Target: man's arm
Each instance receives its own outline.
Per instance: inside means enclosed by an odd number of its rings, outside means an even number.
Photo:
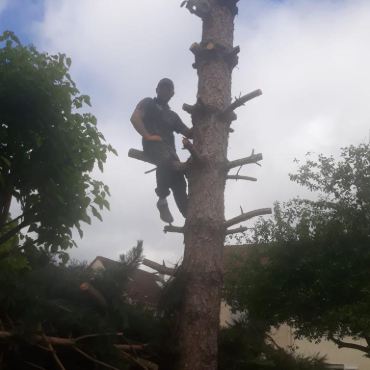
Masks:
[[[145,114],[140,109],[136,108],[131,117],[131,121],[133,125],[136,130],[144,139],[144,140],[153,141],[162,141],[161,137],[157,135],[150,135],[146,129],[143,121]]]

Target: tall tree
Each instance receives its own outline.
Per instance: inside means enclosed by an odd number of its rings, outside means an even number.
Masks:
[[[219,323],[220,301],[220,294],[223,281],[222,258],[225,235],[242,231],[246,228],[227,229],[232,226],[256,216],[271,213],[270,209],[255,210],[226,221],[224,214],[224,197],[225,183],[228,178],[239,178],[236,176],[228,177],[228,173],[231,169],[262,160],[262,154],[253,154],[249,157],[229,162],[227,156],[228,140],[231,122],[236,119],[234,110],[250,100],[262,94],[260,89],[238,99],[231,105],[231,78],[233,68],[237,65],[240,48],[233,46],[234,19],[238,11],[237,4],[238,0],[189,0],[182,3],[193,14],[200,17],[203,22],[202,42],[191,44],[190,51],[196,56],[193,66],[197,71],[199,78],[197,100],[194,105],[184,104],[183,109],[191,115],[194,129],[194,144],[187,139],[183,140],[184,147],[190,152],[192,159],[185,164],[175,163],[175,168],[186,171],[189,187],[189,207],[184,227],[166,226],[165,232],[178,232],[184,234],[185,248],[183,263],[181,269],[185,284],[180,336],[180,342],[182,354],[180,370],[215,370],[217,366],[217,336]],[[142,153],[132,149],[128,155],[137,159],[149,161]]]
[[[282,205],[276,202],[273,219],[267,221],[261,220],[255,225],[254,233],[248,241],[257,245],[251,246],[250,253],[244,263],[239,263],[226,279],[225,294],[228,302],[234,310],[248,310],[252,316],[265,321],[272,325],[287,323],[294,327],[296,338],[304,337],[313,341],[330,340],[340,348],[352,348],[363,352],[370,358],[370,269],[370,144],[342,148],[341,158],[338,162],[332,157],[319,155],[316,160],[308,159],[306,163],[300,166],[297,174],[290,175],[291,179],[313,191],[320,192],[316,201],[296,198]],[[356,342],[348,342],[347,337],[351,337]]]
[[[91,223],[90,213],[102,220],[96,206],[110,208],[105,196],[110,193],[108,187],[90,176],[95,164],[103,171],[103,164],[106,160],[108,151],[116,152],[110,145],[103,144],[104,137],[97,129],[97,119],[90,113],[79,114],[77,110],[85,104],[90,105],[90,96],[80,94],[69,74],[71,59],[62,54],[52,55],[38,52],[34,46],[23,46],[13,32],[7,31],[0,38],[0,43],[6,43],[0,50],[0,249],[0,258],[8,257],[10,251],[2,246],[20,232],[26,229],[31,235],[12,248],[12,252],[32,246],[43,245],[54,253],[71,247],[76,243],[72,238],[72,228],[76,226],[82,238],[81,221]],[[9,209],[14,198],[20,204],[21,212],[18,217],[9,220]]]

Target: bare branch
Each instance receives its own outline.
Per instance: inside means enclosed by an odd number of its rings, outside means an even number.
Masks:
[[[40,370],[46,370],[46,369],[34,364],[30,362],[25,361],[24,363],[29,365]]]
[[[142,151],[135,149],[131,148],[128,153],[128,157],[135,159],[145,162],[155,165],[156,165],[155,161],[150,158]],[[173,161],[172,166],[173,170],[180,171],[185,171],[187,166],[186,163],[181,162],[177,161]]]
[[[47,344],[48,348],[52,351],[52,355],[55,361],[61,370],[66,370],[62,363],[61,362],[54,349],[51,343],[46,336],[42,333],[42,336]]]
[[[231,226],[238,224],[242,222],[258,216],[273,214],[271,208],[262,208],[264,209],[259,209],[244,213],[234,218],[224,222],[224,225],[225,229],[226,229]]]
[[[95,359],[84,352],[78,348],[76,347],[74,347],[74,351],[75,350],[83,356],[90,360],[107,368],[114,370],[119,370],[118,368],[111,366],[107,364],[96,359]]]
[[[199,162],[201,162],[201,158],[199,154],[195,148],[194,147],[192,143],[189,139],[184,137],[182,141],[183,145],[184,145],[184,149],[186,149],[190,152],[191,156]]]
[[[261,95],[262,95],[262,91],[259,89],[250,93],[239,98],[234,102],[227,108],[221,113],[221,116],[226,116],[232,112],[234,110],[239,107],[243,105],[248,101],[253,99]]]
[[[229,235],[237,233],[241,233],[246,231],[249,229],[246,227],[241,226],[238,228],[226,230],[225,235]]]
[[[257,179],[253,177],[244,176],[236,175],[229,175],[225,178],[227,179],[234,180],[242,180],[253,181],[257,181]]]
[[[167,267],[153,261],[146,259],[144,259],[142,263],[142,264],[155,270],[165,275],[174,276],[177,270],[172,268]]]
[[[254,154],[254,152],[252,152],[252,155],[248,157],[232,161],[229,161],[226,166],[228,170],[232,169],[233,168],[248,164],[254,164],[252,163],[259,165],[259,161],[263,160],[263,157],[261,153],[257,154]]]
[[[184,233],[184,229],[183,227],[179,227],[170,225],[166,225],[164,228],[164,233],[170,232],[177,233]]]
[[[145,172],[144,173],[144,174],[148,174],[157,170],[157,167],[154,168]]]
[[[354,343],[350,343],[344,342],[336,338],[335,339],[333,335],[328,335],[328,339],[329,339],[335,343],[338,347],[339,348],[349,348],[358,350],[363,352],[368,353],[370,352],[370,348],[360,345]]]

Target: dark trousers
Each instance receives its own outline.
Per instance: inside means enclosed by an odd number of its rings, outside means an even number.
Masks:
[[[173,161],[179,161],[176,151],[164,142],[147,142],[143,141],[143,147],[145,154],[155,162],[157,166],[156,174],[157,184],[155,191],[159,198],[165,198],[170,195],[170,189],[172,190],[176,204],[181,214],[186,218],[186,214],[188,205],[187,186],[186,180],[183,172],[173,170],[171,165]]]

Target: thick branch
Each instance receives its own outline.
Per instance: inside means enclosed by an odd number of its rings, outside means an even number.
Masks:
[[[196,56],[200,54],[202,50],[201,46],[196,42],[195,42],[190,46],[189,50]]]
[[[55,346],[74,346],[80,341],[89,338],[112,335],[117,336],[122,336],[122,333],[103,333],[101,334],[92,334],[75,338],[65,338],[37,335],[34,336],[34,340],[38,343],[49,343]],[[144,343],[146,344],[116,344],[115,347],[120,350],[142,350],[150,344]],[[10,339],[16,336],[13,332],[0,331],[0,339]]]
[[[225,229],[226,229],[231,226],[238,224],[242,222],[258,216],[273,214],[271,208],[262,208],[264,209],[259,209],[244,213],[234,218],[224,222],[224,225]]]
[[[257,181],[257,179],[253,177],[244,176],[236,175],[229,175],[225,178],[227,179],[234,180],[242,180],[253,181]]]
[[[225,235],[229,235],[237,233],[241,233],[246,231],[249,229],[246,227],[239,226],[241,227],[233,229],[226,230]]]
[[[339,348],[349,348],[358,350],[363,352],[368,353],[370,352],[370,348],[360,345],[354,343],[350,343],[344,342],[340,340],[335,338],[331,335],[329,335],[328,338],[329,339],[335,343],[338,347]]]
[[[191,105],[184,103],[182,107],[183,110],[191,115],[192,115],[196,112],[197,108],[196,106],[192,105]]]
[[[182,141],[185,149],[186,149],[190,152],[191,156],[199,162],[201,162],[201,158],[199,154],[195,148],[194,147],[192,143],[189,139],[185,138]]]
[[[130,149],[128,153],[128,157],[135,159],[145,162],[155,165],[156,165],[155,161],[150,158],[146,156],[144,152],[139,150],[134,149]],[[186,169],[186,163],[181,162],[177,161],[173,161],[172,166],[173,170],[180,171],[185,171]]]
[[[179,227],[170,225],[166,225],[164,228],[164,233],[170,232],[177,233],[184,233],[184,229],[183,227]]]
[[[248,157],[228,162],[226,166],[228,170],[232,169],[233,168],[242,166],[248,164],[254,164],[252,163],[258,164],[259,161],[263,160],[263,157],[261,153],[257,154],[253,154],[252,152],[252,155]]]
[[[146,259],[144,259],[142,263],[142,264],[155,270],[162,274],[172,276],[174,276],[177,270],[172,268],[167,267],[153,261]]]
[[[262,91],[260,89],[252,92],[239,98],[234,102],[220,114],[223,116],[226,116],[232,112],[234,110],[239,107],[243,105],[248,101],[261,95],[262,95]]]
[[[10,239],[14,236],[23,228],[27,226],[28,225],[24,222],[23,222],[18,225],[5,234],[0,237],[0,245],[4,243]]]
[[[107,303],[105,299],[99,291],[95,289],[92,285],[86,282],[85,282],[80,285],[80,289],[83,291],[87,292],[93,299],[101,308],[106,309],[107,307]]]

